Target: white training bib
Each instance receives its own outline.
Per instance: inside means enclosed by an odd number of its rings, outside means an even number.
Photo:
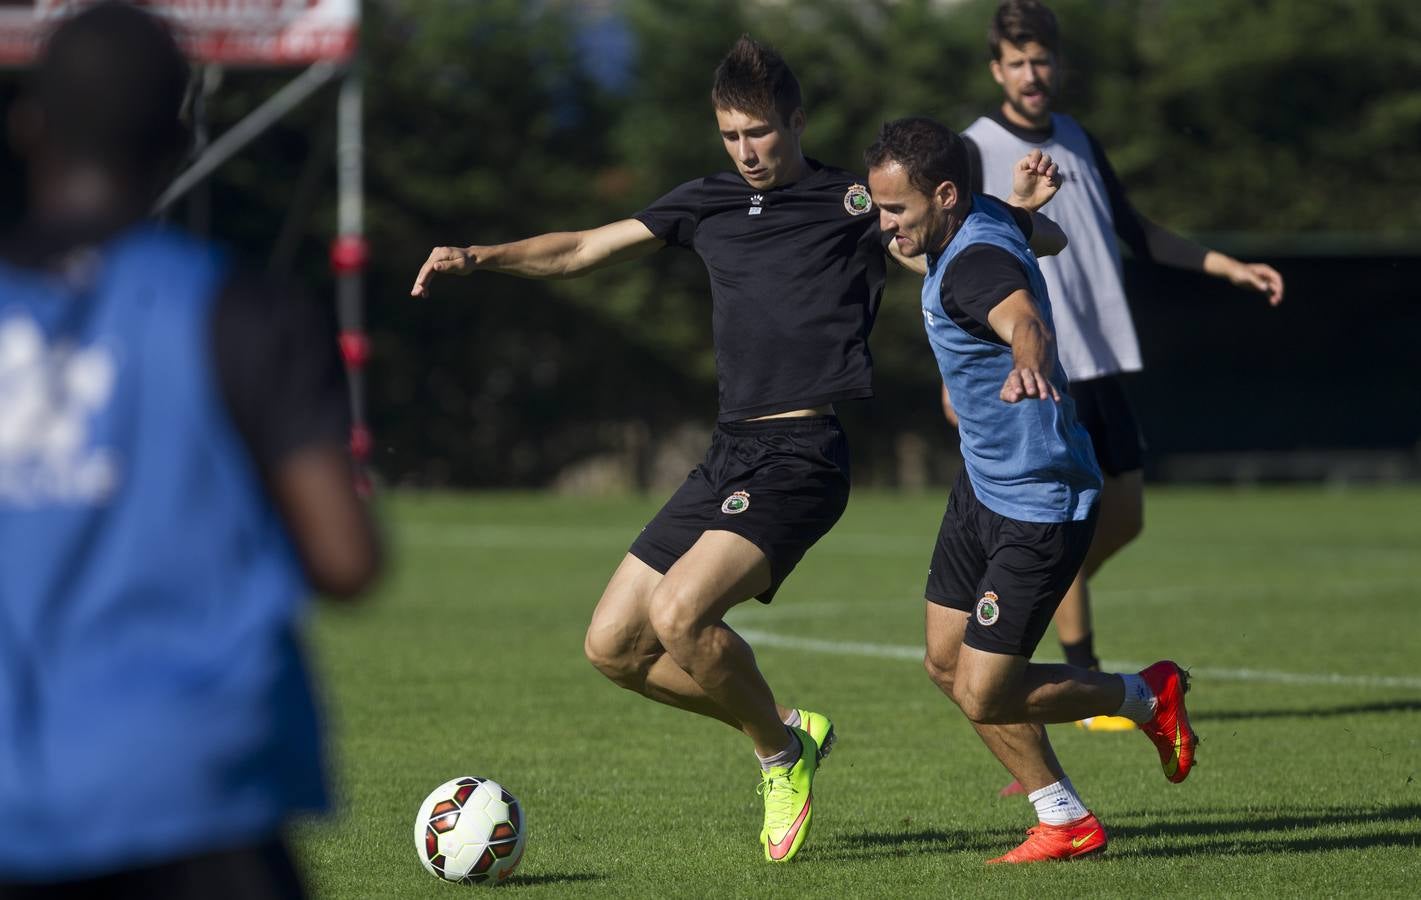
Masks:
[[[1049,290],[1060,360],[1070,380],[1079,381],[1142,369],[1138,342],[1124,293],[1120,256],[1109,199],[1086,133],[1074,119],[1054,113],[1052,138],[1037,144],[1018,138],[992,119],[981,117],[963,132],[977,145],[981,153],[984,192],[1002,198],[1010,196],[1013,166],[1036,148],[1050,155],[1058,166],[1064,184],[1042,212],[1063,228],[1070,243],[1060,254],[1038,259]]]

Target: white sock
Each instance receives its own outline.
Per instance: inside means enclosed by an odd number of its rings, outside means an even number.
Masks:
[[[791,710],[789,714],[784,720],[784,724],[792,728],[802,728],[802,720],[798,708]]]
[[[1074,789],[1068,777],[1029,794],[1028,797],[1034,806],[1040,822],[1051,825],[1065,825],[1088,815],[1088,811]]]
[[[796,733],[787,729],[789,742],[784,749],[768,757],[763,757],[756,754],[763,771],[768,771],[772,768],[790,768],[799,760],[802,750],[801,743]]]
[[[1123,674],[1118,676],[1123,680],[1125,688],[1124,699],[1116,715],[1128,718],[1138,724],[1145,724],[1153,718],[1157,705],[1155,695],[1144,680],[1137,674]]]

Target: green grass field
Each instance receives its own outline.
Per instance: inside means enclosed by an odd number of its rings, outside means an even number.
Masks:
[[[659,499],[570,499],[539,495],[397,495],[384,504],[395,565],[380,594],[361,610],[325,609],[315,619],[315,651],[331,713],[341,813],[301,829],[300,844],[314,890],[325,897],[428,897],[483,890],[439,883],[421,869],[412,840],[413,817],[427,791],[464,773],[496,778],[522,799],[531,830],[519,873],[498,890],[517,896],[685,897],[1140,896],[1417,896],[1421,860],[1421,490],[1151,490],[1145,535],[1098,577],[1095,596],[1097,647],[1109,663],[1132,666],[1167,655],[1194,669],[1190,713],[1202,737],[1198,768],[1183,786],[1165,782],[1152,746],[1140,735],[1054,729],[1054,744],[1074,783],[1111,832],[1110,850],[1099,860],[987,870],[982,861],[1013,847],[1034,819],[1025,799],[995,796],[1008,779],[921,668],[922,586],[944,495],[857,494],[837,529],[812,551],[770,608],[751,603],[732,614],[782,701],[828,712],[842,737],[816,783],[815,829],[795,863],[772,867],[760,857],[757,766],[746,741],[725,726],[648,702],[605,681],[581,657],[582,632],[605,580]],[[1059,659],[1053,634],[1038,658]]]

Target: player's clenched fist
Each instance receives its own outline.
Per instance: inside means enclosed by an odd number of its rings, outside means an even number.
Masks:
[[[1044,205],[1057,193],[1062,181],[1056,164],[1049,155],[1039,150],[1032,150],[1027,156],[1018,161],[1013,170],[1012,199],[1015,205],[1034,211]]]
[[[432,274],[438,273],[464,275],[475,269],[479,263],[476,247],[463,248],[457,247],[437,247],[432,251],[420,270],[411,290],[411,296],[420,297],[428,297],[428,282]]]

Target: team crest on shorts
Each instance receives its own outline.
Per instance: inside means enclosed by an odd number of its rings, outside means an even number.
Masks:
[[[872,209],[873,203],[870,193],[864,185],[854,184],[848,188],[844,197],[844,207],[848,213],[855,216],[867,213]]]
[[[748,492],[744,491],[736,491],[727,497],[722,504],[721,509],[722,513],[732,515],[739,514],[745,511],[750,506],[750,496]]]
[[[986,591],[977,603],[975,613],[977,621],[984,626],[991,626],[999,619],[1000,613],[999,599],[997,593],[990,591]]]

